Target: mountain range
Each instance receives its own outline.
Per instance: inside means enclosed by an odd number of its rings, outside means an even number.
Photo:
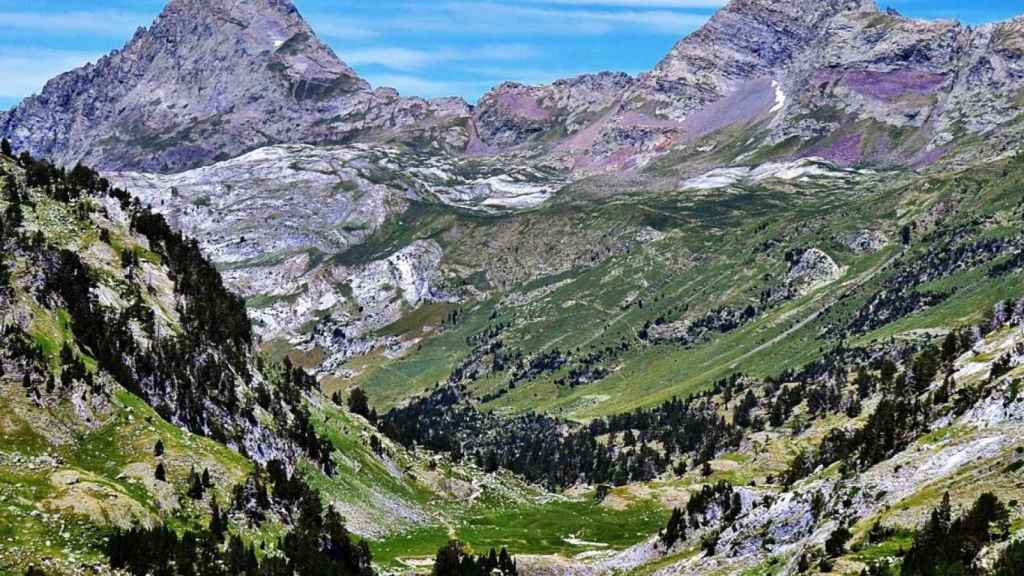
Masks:
[[[500,85],[473,107],[461,100],[404,98],[386,88],[373,89],[322,43],[289,2],[171,2],[150,29],[141,29],[123,49],[51,81],[43,90],[0,118],[1,133],[16,146],[70,165],[80,161],[105,169],[167,173],[204,166],[272,144],[400,143],[414,147],[473,156],[511,155],[552,160],[576,174],[633,169],[670,150],[691,149],[708,135],[741,125],[756,137],[743,146],[787,157],[820,156],[844,165],[929,166],[948,153],[950,140],[1002,134],[1009,140],[1021,89],[1020,20],[972,28],[953,22],[924,22],[881,11],[870,1],[731,2],[697,32],[681,40],[654,69],[635,78],[612,73],[582,76],[543,86]]]
[[[0,222],[0,396],[9,410],[0,420],[0,570],[64,573],[279,574],[400,572],[538,574],[1015,574],[1020,568],[1024,367],[1024,168],[1020,148],[1024,100],[1024,18],[978,27],[910,19],[867,0],[732,0],[646,74],[596,73],[538,86],[501,83],[473,105],[457,98],[426,100],[371,86],[320,41],[289,0],[174,0],[122,49],[55,79],[0,118],[3,218]]]

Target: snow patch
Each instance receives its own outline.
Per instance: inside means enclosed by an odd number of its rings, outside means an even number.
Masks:
[[[777,80],[773,80],[772,85],[775,97],[775,103],[770,110],[770,114],[775,114],[783,110],[787,100],[787,96],[783,90],[781,85]]]
[[[870,172],[844,169],[821,158],[806,158],[788,162],[768,163],[755,167],[745,166],[715,169],[700,176],[683,181],[681,185],[683,190],[705,190],[725,188],[743,182],[755,183],[771,180],[806,182],[815,179],[848,179],[860,174],[866,174]]]

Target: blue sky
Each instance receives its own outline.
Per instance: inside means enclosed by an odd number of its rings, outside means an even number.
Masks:
[[[618,70],[635,74],[651,68],[677,40],[698,27],[726,0],[293,0],[318,33],[346,61],[373,84],[396,87],[405,95],[435,96],[456,95],[474,101],[490,87],[504,80],[539,84],[589,71]],[[137,27],[148,25],[161,10],[165,0],[0,0],[0,107],[6,108],[40,89],[47,79],[124,45]],[[973,24],[1008,18],[1024,11],[1015,0],[882,0],[879,5],[895,7],[905,14],[926,18],[955,18]]]

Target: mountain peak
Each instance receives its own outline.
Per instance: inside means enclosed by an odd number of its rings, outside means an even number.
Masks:
[[[62,75],[48,83],[41,94],[27,99],[10,114],[0,131],[18,147],[69,164],[82,161],[104,168],[173,171],[236,155],[256,147],[295,140],[339,140],[358,127],[342,122],[331,129],[314,123],[325,116],[342,119],[358,114],[374,96],[369,85],[319,40],[290,0],[172,0],[150,27],[139,30],[123,49],[112,53],[96,63]]]
[[[828,20],[844,12],[877,11],[874,0],[734,0],[714,15],[701,29],[681,40],[649,75],[652,79],[705,86],[720,93],[727,90],[735,82],[765,75],[788,63],[797,51],[807,48],[820,33]]]
[[[243,2],[235,0],[172,0],[142,40],[155,37],[170,50],[182,49],[191,51],[201,46],[206,52],[199,60],[207,69],[212,64],[235,70],[240,60],[268,58],[274,60],[273,68],[293,82],[304,80],[332,80],[338,76],[356,77],[354,71],[344,63],[317,37],[290,0],[254,0]],[[175,55],[179,61],[187,61],[185,55]],[[356,87],[363,89],[369,87],[365,85]]]

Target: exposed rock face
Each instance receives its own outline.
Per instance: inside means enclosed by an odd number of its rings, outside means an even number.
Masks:
[[[842,268],[827,254],[818,248],[813,248],[804,252],[800,259],[793,264],[787,276],[786,281],[790,289],[798,294],[805,294],[834,281],[842,275]]]
[[[434,102],[401,98],[392,90],[373,90],[316,37],[289,0],[259,0],[243,2],[224,0],[173,0],[149,29],[140,29],[124,49],[50,81],[40,95],[30,98],[0,120],[0,134],[11,139],[15,146],[69,165],[79,161],[107,169],[128,169],[156,172],[175,171],[229,158],[268,144],[299,141],[316,142],[349,140],[373,132],[378,136],[391,136],[407,128],[414,138],[427,130],[436,141],[449,141],[460,149],[467,143],[464,134],[448,134],[453,119],[466,117],[469,108],[461,100],[447,99]]]
[[[365,153],[357,148],[317,149],[307,146],[283,146],[263,148],[235,159],[172,175],[129,173],[111,173],[112,180],[131,190],[143,201],[161,210],[175,227],[201,240],[207,253],[220,265],[239,265],[262,257],[280,260],[301,251],[336,254],[363,240],[381,225],[388,216],[405,208],[397,190],[373,182],[364,167],[368,165]],[[253,291],[243,286],[235,287],[249,296]]]
[[[218,264],[229,287],[249,299],[258,332],[265,338],[300,338],[305,327],[324,319],[331,328],[316,340],[336,352],[369,346],[358,338],[397,320],[402,313],[425,302],[449,298],[436,288],[443,251],[435,241],[419,242],[342,264],[338,259],[348,250],[364,242],[390,220],[404,214],[412,201],[441,203],[487,214],[528,209],[547,200],[566,180],[549,169],[516,163],[501,157],[472,158],[456,155],[411,153],[397,146],[356,144],[347,146],[284,145],[263,148],[234,159],[175,174],[166,175],[126,172],[109,173],[112,182],[131,190],[142,202],[162,211],[174,227],[199,240],[205,253]],[[340,329],[346,336],[335,339],[334,329]]]
[[[564,136],[573,135],[600,118],[601,113],[618,102],[622,95],[635,84],[635,80],[626,74],[606,72],[556,82],[546,86],[528,86],[512,83],[505,83],[491,91],[482,98],[474,114],[474,119],[480,140],[486,147],[475,150],[516,146],[527,142],[536,136],[543,136],[554,130]]]
[[[798,1],[760,0],[735,0],[720,11],[701,29],[679,42],[667,56],[649,73],[642,78],[638,90],[642,96],[652,97],[659,105],[659,112],[675,119],[682,120],[700,106],[736,90],[746,81],[766,76],[772,76],[791,63],[795,56],[813,46],[826,22],[838,14],[849,11],[876,11],[871,0],[810,0]]]
[[[871,0],[836,0],[822,1],[734,0],[699,30],[681,41],[652,71],[628,82],[604,83],[594,90],[599,98],[571,99],[583,78],[542,87],[500,86],[482,100],[474,115],[481,139],[493,149],[522,147],[526,141],[581,174],[637,169],[666,151],[686,148],[693,157],[715,150],[716,143],[700,145],[701,141],[729,127],[739,130],[741,157],[712,159],[718,166],[771,146],[787,145],[777,159],[817,156],[843,166],[923,167],[962,152],[953,141],[964,132],[987,135],[986,154],[1012,146],[1017,132],[1010,121],[1019,114],[1019,97],[1024,89],[1024,19],[972,29],[955,22],[917,21],[879,10]]]
[[[559,197],[564,187],[599,172],[633,172],[621,178],[595,179],[578,187],[609,196],[628,190],[656,190],[646,184],[667,174],[691,197],[749,185],[800,185],[874,178],[864,166],[925,167],[941,159],[1003,153],[1019,134],[1019,100],[1024,91],[1024,19],[973,29],[951,22],[919,22],[878,10],[871,0],[733,0],[700,30],[684,39],[650,72],[639,77],[605,72],[533,87],[507,83],[495,88],[473,109],[458,99],[402,99],[392,89],[373,90],[316,38],[289,0],[173,0],[151,28],[139,31],[125,49],[51,81],[43,93],[0,117],[0,132],[16,145],[70,164],[82,160],[106,168],[114,181],[134,191],[203,244],[233,287],[263,311],[263,334],[298,337],[298,328],[326,318],[362,333],[381,327],[344,307],[353,305],[369,316],[375,308],[345,295],[340,271],[358,276],[362,269],[329,263],[371,237],[417,202],[491,213],[527,211]],[[441,239],[446,258],[461,250],[460,264],[484,271],[496,289],[597,261],[587,248],[550,253],[541,265],[518,252],[540,253],[551,240],[512,224],[494,226],[486,235],[454,228]],[[835,263],[825,256],[799,264],[784,289],[800,294],[835,274]],[[578,226],[609,255],[627,250],[639,240],[617,229],[609,242],[586,226]],[[408,239],[357,263],[382,262],[409,245]],[[850,244],[856,250],[876,250],[881,239],[865,238]],[[658,158],[660,172],[641,170]],[[460,249],[461,245],[484,246],[494,250]]]
[[[445,301],[453,298],[440,288],[442,277],[440,269],[443,251],[434,240],[416,242],[385,259],[354,267],[323,267],[314,274],[328,274],[334,281],[321,296],[322,304],[333,300],[333,306],[316,311],[313,317],[327,317],[315,329],[311,338],[303,344],[307,346],[318,346],[327,355],[321,369],[325,372],[332,372],[352,357],[382,346],[388,346],[391,352],[400,352],[401,343],[393,337],[373,337],[372,333],[399,320],[405,312],[415,309],[424,303]],[[340,297],[332,287],[342,282],[349,288]],[[295,327],[293,323],[282,323],[282,327]],[[273,309],[264,313],[273,314]],[[315,295],[312,289],[308,294]]]
[[[652,155],[695,140],[715,130],[734,124],[765,120],[778,104],[779,86],[770,80],[779,75],[803,52],[814,48],[828,22],[839,14],[849,12],[876,12],[871,1],[845,0],[782,2],[775,0],[734,0],[698,31],[680,41],[652,71],[632,81],[602,85],[600,104],[605,113],[591,117],[592,121],[584,130],[560,120],[578,118],[581,105],[592,111],[594,99],[579,101],[564,97],[588,77],[544,87],[525,89],[503,85],[483,99],[475,115],[483,139],[493,144],[518,144],[529,138],[550,140],[555,136],[566,135],[570,137],[553,148],[555,152],[569,153],[572,167],[588,172],[624,169],[642,165]],[[509,134],[508,102],[517,102],[512,117],[522,118],[532,111],[534,118],[514,134]],[[500,139],[487,139],[496,126],[503,128]],[[562,101],[569,107],[555,111],[549,103]]]
[[[873,253],[878,251],[885,247],[889,242],[888,238],[881,232],[876,230],[863,230],[846,238],[844,242],[850,249],[857,253]]]
[[[683,190],[708,190],[724,188],[740,183],[757,183],[769,181],[798,182],[844,182],[858,177],[865,178],[868,174],[854,170],[842,169],[832,163],[816,158],[807,158],[778,164],[770,162],[754,167],[741,166],[715,169],[698,177],[690,178],[680,183]]]

